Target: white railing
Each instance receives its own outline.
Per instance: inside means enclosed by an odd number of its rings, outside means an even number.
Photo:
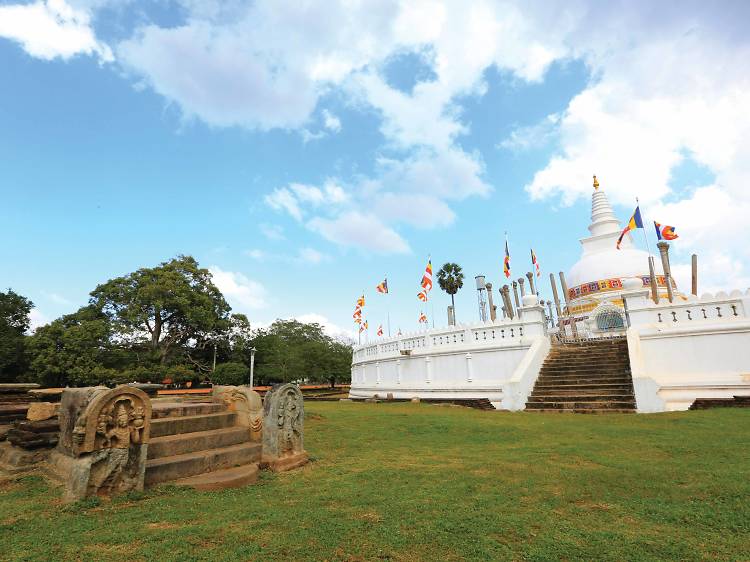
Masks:
[[[656,324],[665,327],[675,327],[687,324],[706,322],[720,322],[746,318],[750,312],[750,289],[746,293],[736,290],[729,294],[722,292],[711,294],[707,293],[699,297],[688,295],[684,297],[676,297],[672,303],[663,299],[657,304],[639,294],[634,297],[628,297],[627,300],[631,325]]]

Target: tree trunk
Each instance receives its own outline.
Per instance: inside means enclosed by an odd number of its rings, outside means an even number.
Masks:
[[[454,317],[455,320],[455,308],[454,295],[452,292],[451,296],[452,306]]]

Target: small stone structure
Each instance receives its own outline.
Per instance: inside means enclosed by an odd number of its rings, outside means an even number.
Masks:
[[[295,468],[308,462],[308,456],[303,447],[304,410],[302,393],[297,385],[292,384],[274,385],[264,398],[264,417],[262,466],[267,467],[274,471],[283,471]]]
[[[77,389],[66,389],[63,393],[60,409],[60,436],[57,448],[52,454],[49,462],[53,477],[57,477],[65,486],[64,500],[71,501],[94,495],[107,496],[128,491],[143,489],[151,415],[151,403],[147,395],[139,389],[124,385],[111,389],[104,387],[93,387]]]
[[[238,421],[240,425],[248,427],[252,441],[260,442],[262,438],[263,422],[263,403],[259,394],[248,387],[242,386],[214,386],[212,392],[214,400],[224,403],[230,411],[238,413]]]

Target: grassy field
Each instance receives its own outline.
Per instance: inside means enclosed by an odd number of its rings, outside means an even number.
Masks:
[[[315,461],[303,469],[283,474],[264,474],[257,486],[205,494],[166,486],[107,502],[95,500],[67,506],[60,504],[57,493],[36,476],[0,486],[0,560],[535,560],[586,559],[591,560],[750,559],[750,409],[732,409],[653,415],[582,416],[487,412],[422,404],[360,404],[328,402],[306,404],[306,447]]]

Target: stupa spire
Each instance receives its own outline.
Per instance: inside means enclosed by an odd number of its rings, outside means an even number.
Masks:
[[[599,189],[599,183],[595,175],[593,181],[594,191],[592,195],[592,205],[591,222],[589,230],[593,236],[597,236],[620,232],[619,222],[604,191]]]

